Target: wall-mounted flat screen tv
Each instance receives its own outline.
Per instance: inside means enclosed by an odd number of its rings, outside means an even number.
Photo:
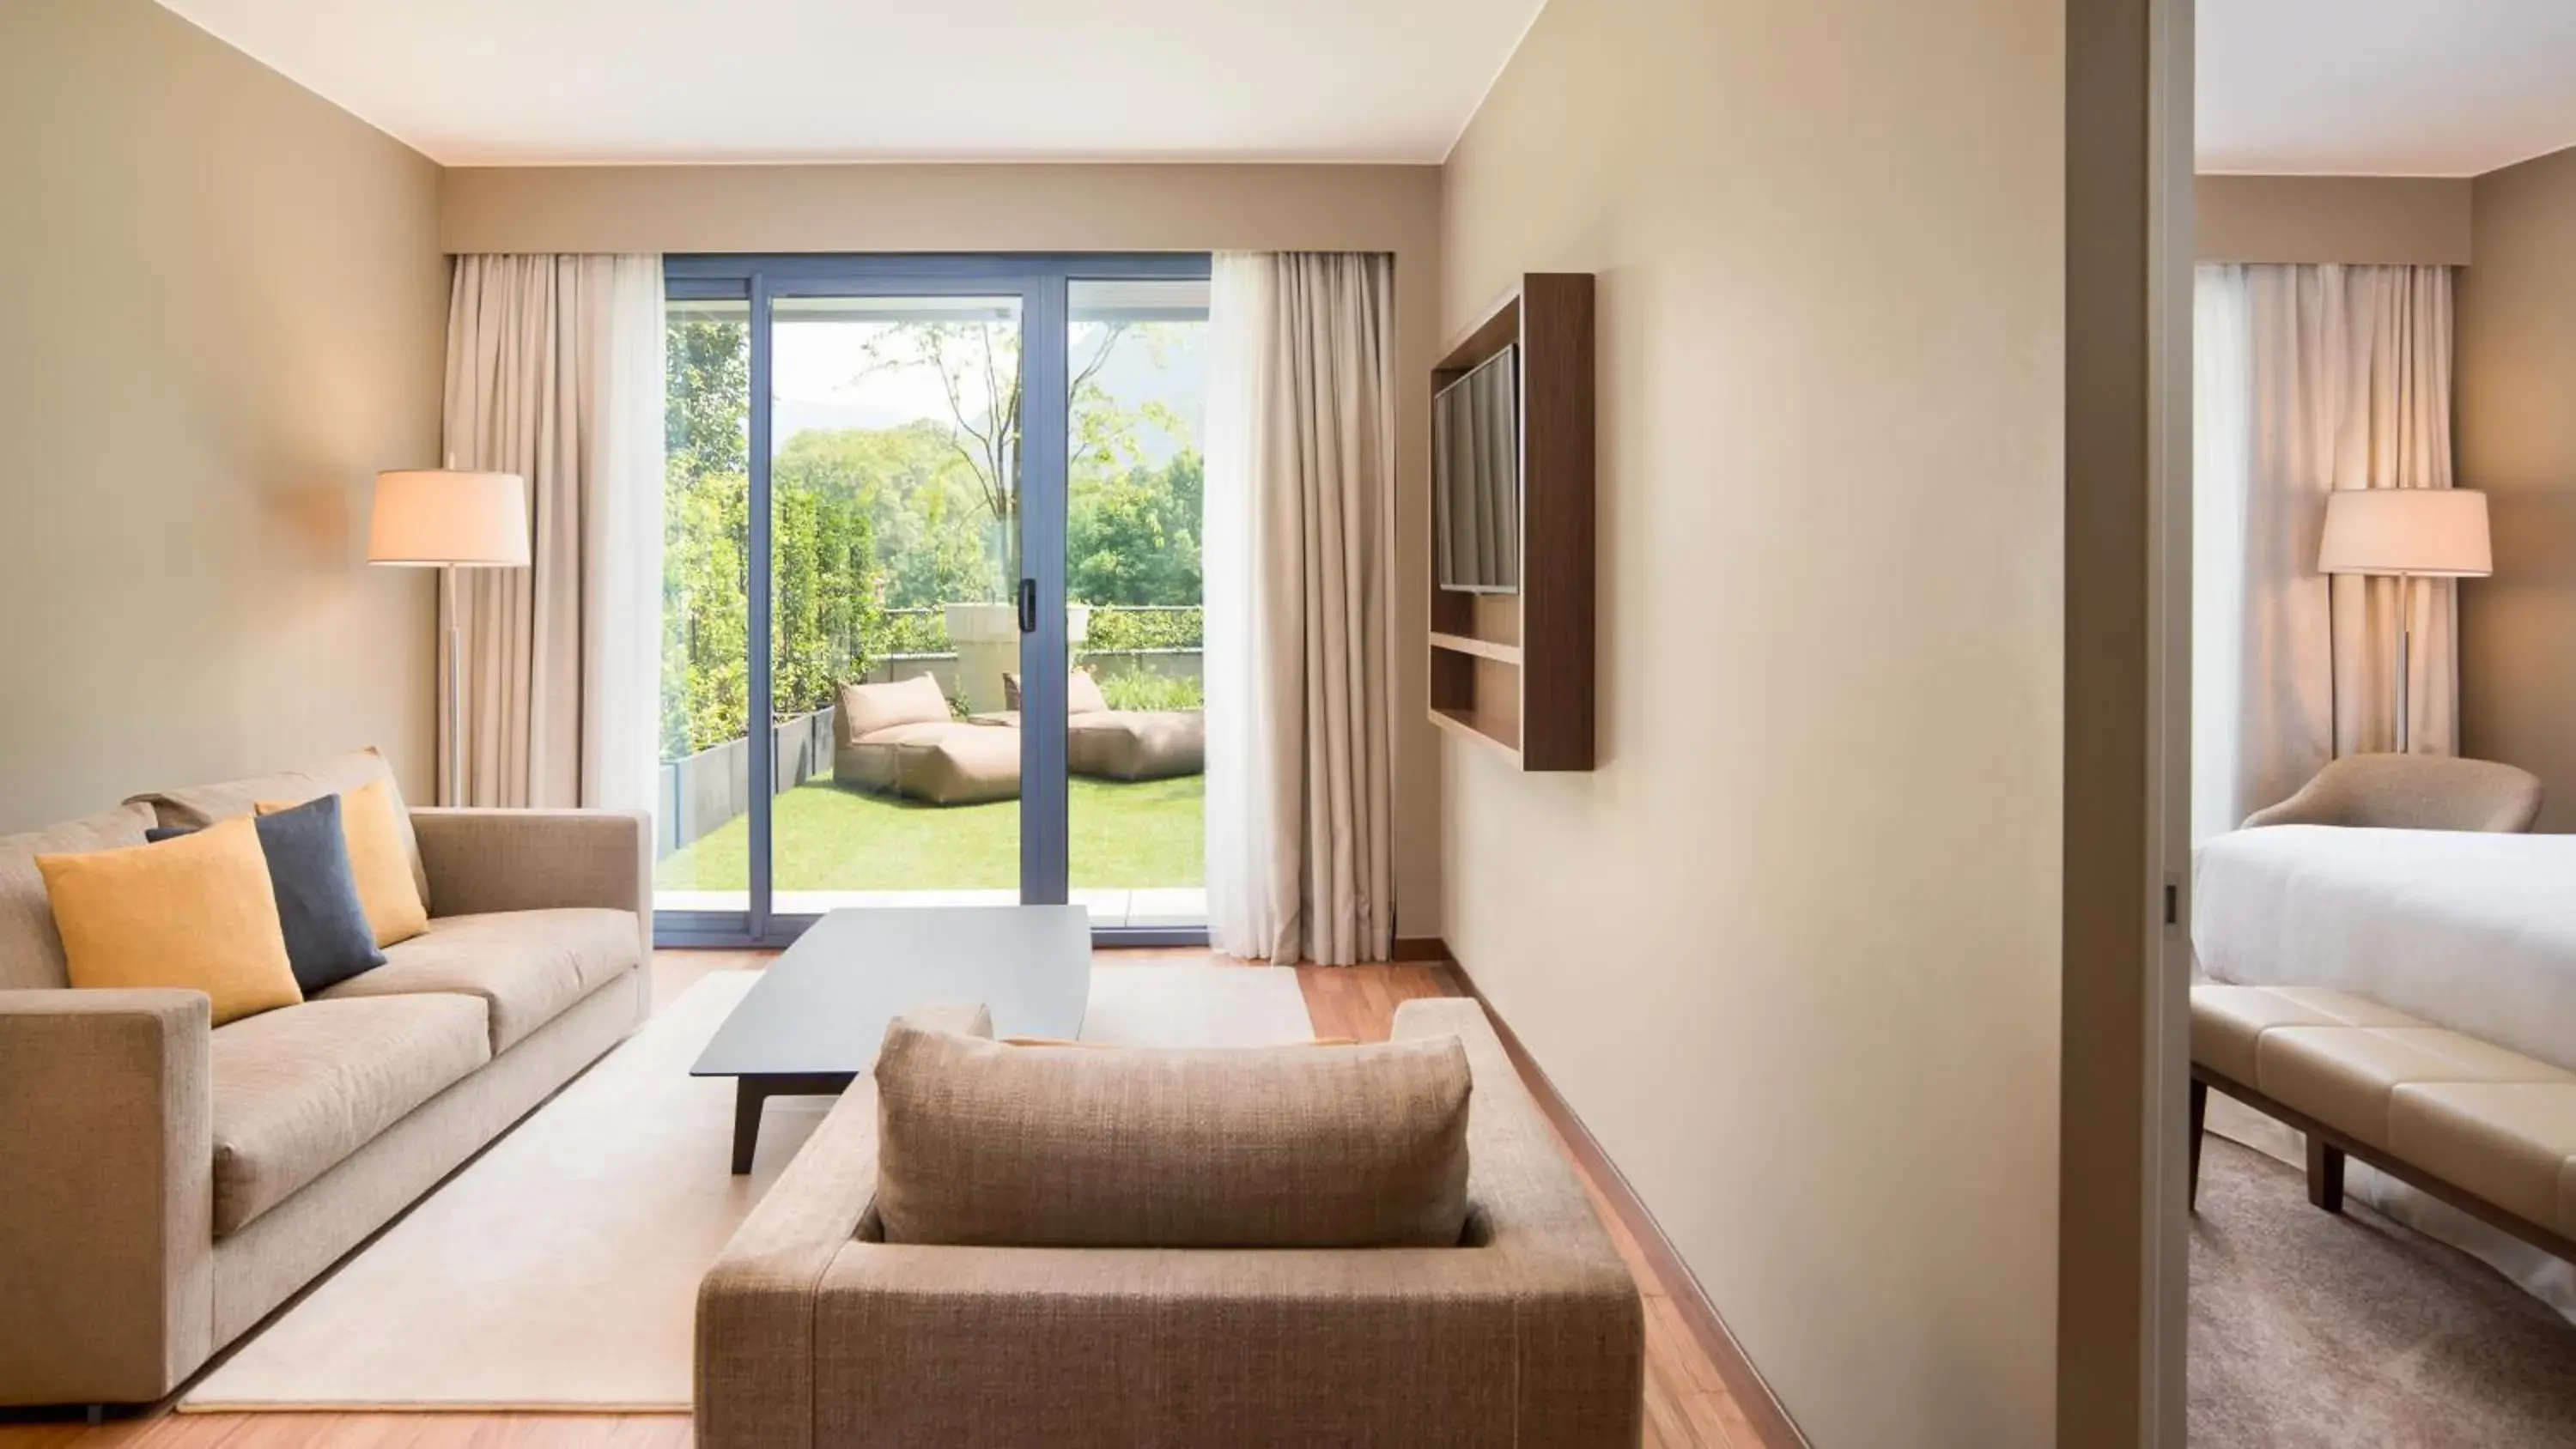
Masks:
[[[1517,346],[1508,346],[1437,392],[1434,409],[1434,489],[1437,581],[1441,589],[1470,593],[1513,594],[1519,591],[1521,562],[1521,482]]]

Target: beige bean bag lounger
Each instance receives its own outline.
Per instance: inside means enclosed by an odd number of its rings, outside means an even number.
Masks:
[[[1016,729],[955,721],[934,679],[925,675],[887,684],[842,686],[835,732],[834,777],[836,784],[936,805],[954,805],[1014,799],[1019,795],[1020,740]]]
[[[1205,752],[1204,717],[1201,711],[1134,711],[1110,709],[1097,683],[1087,671],[1075,670],[1068,681],[1068,770],[1072,775],[1125,782],[1156,780],[1203,773]],[[1020,704],[1018,675],[1004,674],[1007,701],[1015,711]]]
[[[1203,773],[1205,753],[1204,716],[1200,711],[1112,711],[1074,716],[1068,724],[1068,769],[1074,775],[1126,782],[1156,780]]]

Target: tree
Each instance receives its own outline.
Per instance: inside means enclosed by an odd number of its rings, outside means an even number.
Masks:
[[[693,318],[673,321],[666,331],[666,453],[662,685],[662,757],[678,758],[745,733],[748,702],[748,579],[745,552],[748,517],[748,328],[745,322]]]
[[[884,574],[884,604],[896,608],[922,608],[977,596],[984,588],[985,549],[980,498],[944,427],[926,419],[886,429],[804,430],[790,439],[773,464],[773,480],[779,489],[802,488],[855,500],[870,519]]]
[[[799,486],[778,491],[773,526],[772,610],[773,708],[782,715],[821,709],[835,701],[838,687],[863,674],[872,641],[884,622],[872,524],[855,499]]]
[[[822,707],[891,642],[886,611],[1000,597],[1016,569],[1009,542],[1018,507],[1020,357],[1016,327],[982,324],[911,324],[887,329],[869,344],[869,367],[935,367],[950,416],[887,427],[798,432],[773,459],[771,533],[773,707],[785,714]],[[748,727],[749,341],[747,321],[681,315],[666,330],[667,404],[662,744],[668,759],[743,737]],[[1077,332],[1081,357],[1070,378],[1069,583],[1073,598],[1101,604],[1173,605],[1197,603],[1203,476],[1183,423],[1161,406],[1122,407],[1097,381],[1116,347],[1164,345],[1161,327],[1107,323]],[[1158,465],[1148,462],[1145,429],[1158,429],[1181,447]]]
[[[674,321],[666,332],[666,440],[662,745],[665,759],[681,757],[745,735],[749,725],[748,334],[744,323],[694,318]],[[838,685],[861,676],[882,619],[882,582],[876,561],[873,523],[857,494],[816,479],[774,473],[771,538],[773,705],[781,714],[812,710],[830,702]]]
[[[666,330],[666,454],[685,476],[748,472],[749,351],[747,322],[692,318],[673,321]]]
[[[1017,578],[1016,527],[1019,505],[1023,379],[1018,322],[992,319],[969,322],[908,322],[884,327],[865,344],[867,363],[860,375],[919,367],[937,377],[950,419],[947,444],[966,470],[992,526],[985,531],[988,598],[1008,597]],[[1086,358],[1073,368],[1067,390],[1076,436],[1068,442],[1076,457],[1114,453],[1123,417],[1094,380],[1132,324],[1124,322],[1097,323]]]
[[[1201,536],[1204,488],[1203,460],[1195,450],[1184,450],[1158,469],[1138,464],[1119,477],[1092,483],[1072,498],[1068,526],[1068,592],[1073,598],[1093,604],[1196,605],[1201,601]]]

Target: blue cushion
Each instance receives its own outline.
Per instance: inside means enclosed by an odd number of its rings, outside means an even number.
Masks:
[[[327,794],[293,808],[258,817],[255,824],[272,885],[291,969],[304,995],[309,998],[324,988],[386,963],[358,895],[341,822],[339,796]],[[146,832],[149,840],[158,841],[189,833],[189,828],[155,828]]]

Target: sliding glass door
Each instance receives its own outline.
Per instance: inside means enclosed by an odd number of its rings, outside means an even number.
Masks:
[[[1072,896],[1090,906],[1094,920],[1141,930],[1205,927],[1202,553],[1204,413],[1208,286],[1204,270],[1189,278],[1074,278],[1068,286],[1069,453],[1066,545],[1069,638],[1079,671],[1069,684],[1069,874]]]
[[[1207,259],[1014,257],[670,258],[662,763],[656,898],[659,934],[670,942],[783,942],[828,909],[1081,900],[1103,932],[1168,941],[1203,936],[1198,689],[1198,416]]]
[[[1007,904],[1020,897],[1023,763],[1017,733],[1006,725],[1005,677],[1020,671],[1021,480],[1018,408],[1023,321],[1018,295],[774,297],[770,475],[771,675],[783,773],[771,814],[772,913],[799,917],[845,906]],[[873,718],[841,722],[842,693],[850,685]]]

